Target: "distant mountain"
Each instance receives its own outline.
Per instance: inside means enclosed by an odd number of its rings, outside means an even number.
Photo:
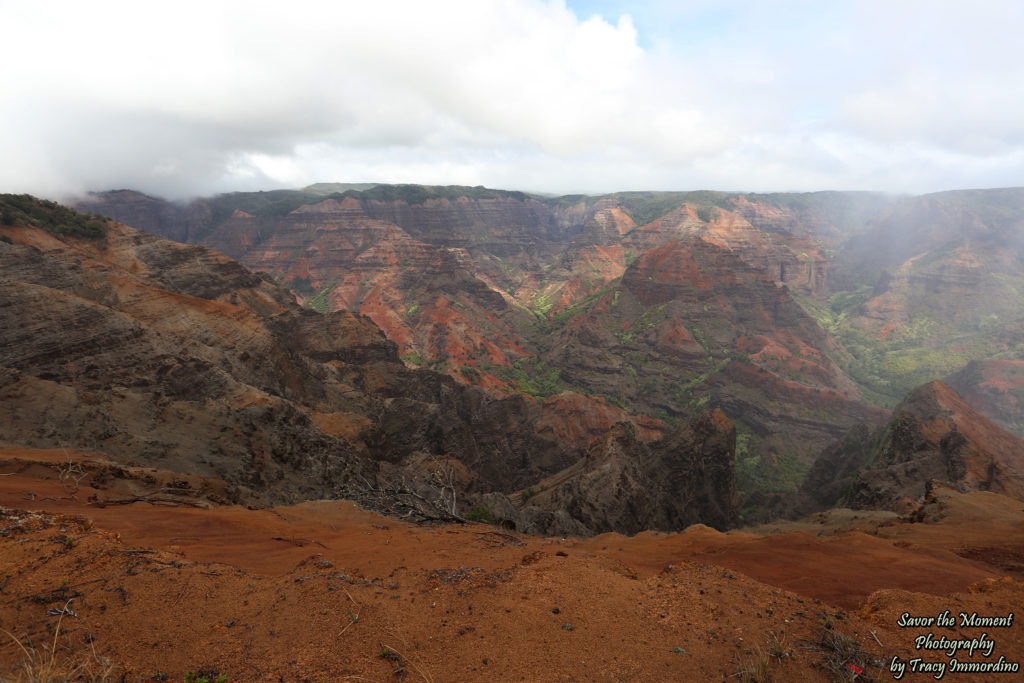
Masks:
[[[715,192],[640,192],[552,197],[478,187],[400,185],[352,186],[323,184],[299,190],[221,195],[181,207],[121,192],[94,195],[80,206],[188,238],[226,253],[291,289],[300,302],[318,311],[354,310],[370,317],[395,342],[406,365],[438,370],[465,384],[548,399],[569,390],[618,407],[648,437],[707,407],[718,406],[738,425],[740,490],[794,491],[819,450],[858,420],[878,422],[911,388],[956,372],[972,360],[1024,361],[1024,287],[1021,244],[1024,190],[973,190],[905,198],[876,193],[747,194]],[[665,277],[659,296],[647,281]],[[995,418],[993,402],[977,405]],[[669,275],[672,262],[689,275]]]
[[[809,306],[820,322],[854,356],[846,370],[882,404],[892,404],[917,385],[952,374],[973,360],[992,359],[1015,361],[1024,359],[1024,188],[949,192],[901,200],[887,207],[868,230],[852,237],[837,253],[832,270],[834,292],[827,303]]]
[[[946,379],[946,383],[964,398],[971,406],[1004,428],[1024,438],[1024,360],[983,359],[971,361],[963,368]]]
[[[0,273],[0,442],[10,447],[92,449],[121,462],[223,478],[231,501],[258,505],[331,497],[369,497],[382,506],[416,506],[416,501],[450,501],[449,513],[465,513],[469,497],[490,491],[513,491],[563,468],[581,457],[590,441],[627,416],[617,407],[568,393],[544,402],[485,392],[430,371],[409,368],[399,360],[397,349],[368,318],[344,310],[323,315],[298,305],[290,292],[211,249],[174,243],[134,229],[29,198],[0,196]]]
[[[362,191],[370,189],[377,186],[377,183],[341,183],[321,182],[312,184],[301,189],[302,192],[317,194],[327,196],[334,194],[340,194],[349,191]]]

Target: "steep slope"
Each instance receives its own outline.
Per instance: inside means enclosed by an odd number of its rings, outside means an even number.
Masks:
[[[169,202],[131,190],[123,190],[91,193],[78,203],[79,207],[115,218],[119,222],[177,242],[197,242],[207,232],[214,218],[214,213],[207,202],[198,201],[183,205]]]
[[[819,508],[842,502],[859,508],[913,509],[935,483],[949,483],[965,491],[988,491],[1024,501],[1024,441],[1001,428],[975,411],[946,384],[936,380],[911,392],[894,411],[892,420],[884,430],[870,436],[860,427],[824,453],[811,471],[804,485],[804,493],[814,498]]]
[[[682,422],[661,440],[647,444],[638,439],[635,428],[629,423],[619,423],[604,437],[593,442],[585,458],[566,469],[508,498],[492,494],[483,499],[500,522],[534,533],[586,536],[607,532],[635,534],[641,531],[682,529],[699,522],[723,530],[736,526],[737,516],[734,466],[735,428],[723,413],[717,410],[701,414]]]
[[[437,246],[418,240],[393,223],[370,217],[358,200],[348,198],[341,200],[329,199],[299,208],[282,217],[268,220],[237,211],[205,241],[208,245],[241,258],[248,267],[271,273],[316,311],[356,310],[373,319],[399,347],[399,353],[414,364],[429,363],[438,368],[442,362],[457,378],[466,361],[478,356],[495,365],[507,365],[526,354],[516,330],[532,323],[532,317],[510,304],[494,287],[477,277],[468,252],[460,247]]]
[[[483,188],[377,186],[365,191],[323,196],[296,206],[308,193],[254,197],[238,195],[215,198],[216,216],[204,241],[293,289],[304,304],[322,311],[346,308],[368,315],[396,343],[406,364],[443,371],[460,382],[545,398],[569,391],[590,395],[594,417],[606,411],[598,397],[607,397],[648,436],[655,425],[632,412],[672,420],[691,414],[711,401],[740,422],[744,488],[760,486],[768,477],[774,486],[790,490],[816,451],[858,419],[879,420],[883,414],[863,407],[856,385],[836,366],[850,361],[782,292],[769,295],[775,283],[809,298],[823,299],[828,289],[829,258],[821,240],[855,230],[859,219],[887,200],[874,196],[759,196],[718,193],[622,193],[600,197],[537,198]],[[648,292],[635,265],[672,261],[672,253],[650,255],[680,240],[697,240],[716,249],[696,291],[683,281],[674,282],[676,304]],[[584,344],[567,339],[586,327]],[[681,302],[700,301],[699,308]]]
[[[946,383],[960,395],[977,411],[1018,436],[1024,437],[1024,360],[1006,360],[991,359],[971,361],[962,369],[945,379]]]
[[[832,267],[834,293],[827,306],[814,310],[817,318],[854,356],[847,370],[880,401],[894,403],[916,386],[954,373],[973,360],[994,359],[1024,361],[1024,348],[1021,344],[1024,323],[1024,188],[993,190],[957,191],[904,199],[886,208],[871,228],[850,240],[840,251]]]
[[[860,403],[856,387],[831,359],[842,352],[782,289],[763,273],[741,260],[734,252],[702,239],[677,240],[641,254],[614,286],[558,317],[542,346],[548,350],[541,355],[546,366],[560,368],[562,380],[600,395],[611,396],[643,411],[669,419],[685,416],[706,406],[721,408],[732,419],[740,422],[746,447],[753,436],[755,448],[738,456],[771,459],[781,455],[809,464],[818,450],[858,420],[880,420],[885,415]]]
[[[399,360],[395,347],[369,319],[345,311],[324,315],[299,307],[288,292],[215,251],[168,242],[119,224],[105,225],[101,238],[60,238],[19,221],[0,229],[6,240],[0,242],[0,359],[1,442],[17,446],[94,448],[119,460],[220,477],[227,482],[232,500],[260,503],[336,496],[403,477],[437,486],[437,471],[465,473],[447,482],[449,494],[518,488],[574,461],[592,436],[607,428],[615,413],[558,433],[565,441],[550,438],[551,425],[542,424],[545,406],[515,396],[499,400],[434,373],[407,369]]]

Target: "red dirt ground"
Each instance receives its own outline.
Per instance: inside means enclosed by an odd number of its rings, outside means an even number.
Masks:
[[[1024,606],[1024,504],[990,494],[961,495],[941,489],[919,524],[882,516],[825,515],[785,527],[723,534],[700,526],[675,534],[645,533],[631,538],[610,534],[584,540],[528,537],[481,525],[419,527],[380,517],[341,501],[322,501],[263,511],[215,504],[220,484],[170,473],[123,467],[81,452],[10,450],[0,455],[0,589],[0,656],[0,680],[20,680],[27,652],[62,667],[80,664],[100,680],[183,680],[188,672],[231,681],[555,681],[768,680],[854,680],[850,662],[864,671],[856,679],[891,680],[892,657],[949,663],[940,651],[913,650],[916,636],[979,637],[985,631],[995,643],[991,656],[957,654],[959,661],[1024,663],[1024,630],[1016,619],[1009,628],[899,628],[900,614],[933,617],[945,610],[1004,617]],[[1019,680],[1019,674],[950,674],[951,680]],[[97,500],[126,501],[135,497],[164,502],[96,505]],[[933,680],[933,673],[907,673],[902,680]],[[67,606],[76,616],[48,614]]]

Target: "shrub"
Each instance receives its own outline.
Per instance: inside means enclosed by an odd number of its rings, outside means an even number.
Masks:
[[[106,235],[106,219],[95,214],[85,214],[51,201],[38,199],[29,195],[0,194],[0,209],[3,215],[2,222],[6,225],[12,225],[18,220],[33,225],[59,237],[68,236],[80,237],[88,239],[99,239]]]
[[[488,509],[482,505],[476,505],[466,516],[466,520],[485,523],[493,525],[498,522],[492,513]]]

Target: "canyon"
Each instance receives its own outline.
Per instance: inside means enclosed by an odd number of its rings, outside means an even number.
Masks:
[[[4,560],[0,618],[17,633],[0,655],[4,667],[31,653],[84,666],[137,679],[230,674],[231,679],[373,677],[473,680],[754,676],[760,666],[785,679],[834,680],[856,669],[882,674],[888,658],[912,656],[912,640],[894,624],[902,611],[939,612],[954,601],[986,614],[1012,610],[1024,592],[1024,450],[1019,409],[1023,190],[974,191],[905,198],[863,193],[763,195],[704,192],[548,197],[481,188],[322,185],[299,190],[225,195],[178,205],[125,190],[91,195],[71,209],[25,196],[0,195],[0,538]],[[1000,635],[999,652],[1018,662],[1024,655],[1021,629]]]

